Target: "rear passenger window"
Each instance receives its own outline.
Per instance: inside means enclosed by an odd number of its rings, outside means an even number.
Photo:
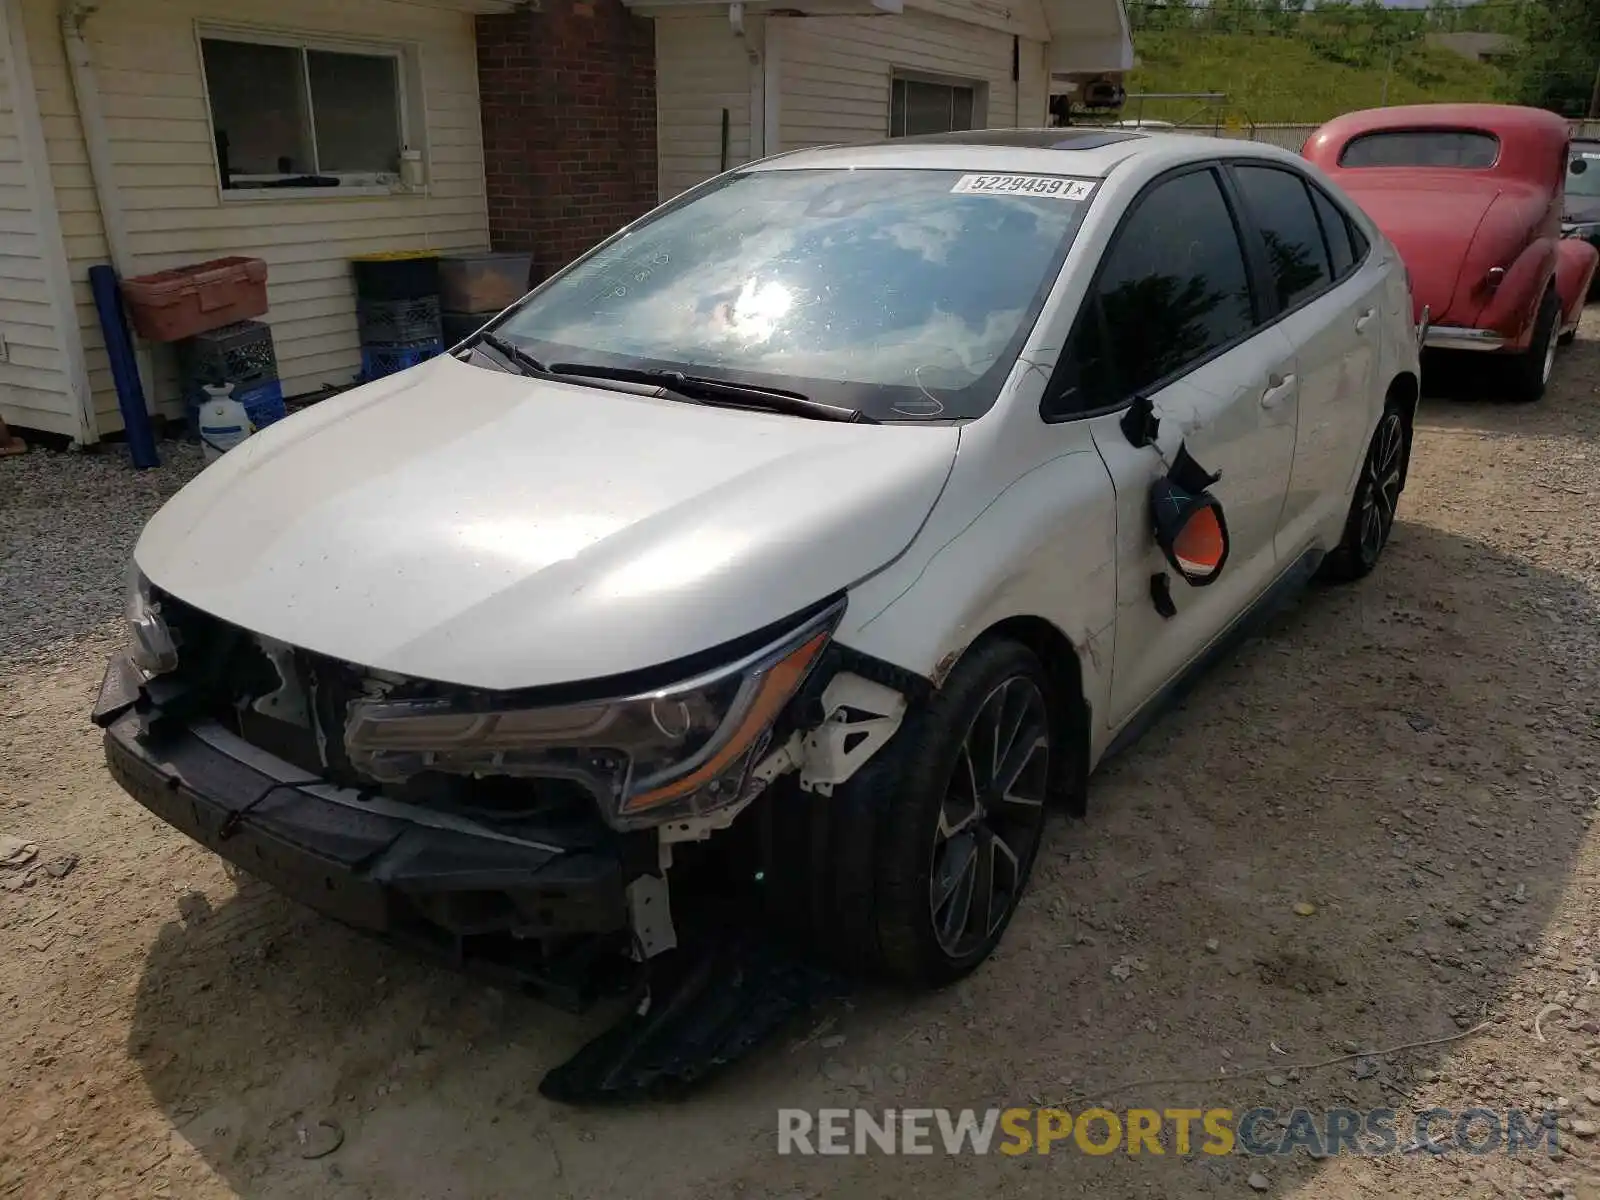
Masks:
[[[1045,402],[1044,416],[1057,418],[1116,405],[1249,333],[1255,322],[1248,270],[1235,222],[1214,173],[1208,169],[1188,173],[1159,184],[1141,198],[1118,232],[1084,305]]]
[[[1279,306],[1290,309],[1331,285],[1332,275],[1328,254],[1306,185],[1299,175],[1283,169],[1239,164],[1234,167],[1235,177],[1254,221],[1264,239]]]
[[[1344,214],[1324,192],[1313,186],[1311,193],[1331,258],[1332,272],[1335,280],[1342,279],[1353,267],[1355,259],[1348,222]]]

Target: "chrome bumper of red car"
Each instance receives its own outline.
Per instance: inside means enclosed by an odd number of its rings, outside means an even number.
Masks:
[[[1504,348],[1509,342],[1504,336],[1492,330],[1453,326],[1442,326],[1434,325],[1427,328],[1423,343],[1427,348],[1453,350],[1496,351]]]

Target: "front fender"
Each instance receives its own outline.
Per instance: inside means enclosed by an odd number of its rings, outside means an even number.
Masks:
[[[1563,314],[1561,325],[1563,330],[1575,327],[1581,318],[1583,308],[1600,262],[1600,252],[1594,245],[1577,238],[1566,238],[1559,243],[1555,277]]]
[[[1508,349],[1525,350],[1531,342],[1540,302],[1555,273],[1557,254],[1557,239],[1539,238],[1529,244],[1510,266],[1499,286],[1490,296],[1477,321],[1478,328],[1493,330],[1507,339]]]
[[[1078,650],[1086,698],[1092,705],[1111,674],[1110,632],[1115,616],[1115,491],[1085,423],[1035,426],[1030,439],[1011,437],[981,421],[967,428],[949,484],[912,547],[887,569],[853,589],[848,612],[836,636],[840,643],[940,683],[967,646],[1000,621],[1021,616],[1042,618],[1056,627]]]

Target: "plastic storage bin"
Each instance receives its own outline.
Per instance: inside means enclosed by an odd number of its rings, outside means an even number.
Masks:
[[[439,296],[440,288],[439,258],[436,253],[424,251],[365,255],[351,259],[358,301],[400,301]]]
[[[453,255],[440,259],[440,293],[443,309],[459,313],[497,313],[518,300],[529,290],[533,263],[530,253],[497,252],[472,255]]]
[[[267,309],[267,264],[259,258],[227,257],[166,271],[121,280],[120,287],[133,327],[139,335],[156,342],[171,342],[203,333],[265,313]]]

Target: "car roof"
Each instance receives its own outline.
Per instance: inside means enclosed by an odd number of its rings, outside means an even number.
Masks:
[[[1135,158],[1153,157],[1171,165],[1222,156],[1260,158],[1304,164],[1296,155],[1267,144],[1206,136],[1116,128],[1069,128],[991,129],[881,140],[877,142],[822,146],[788,152],[747,165],[744,170],[892,168],[1002,171],[1104,177],[1119,164]]]

